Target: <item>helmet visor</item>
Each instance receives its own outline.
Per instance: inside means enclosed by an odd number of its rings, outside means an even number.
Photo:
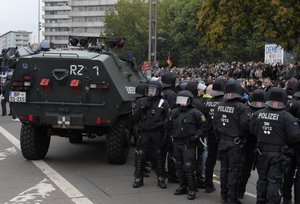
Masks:
[[[158,89],[155,87],[148,87],[147,94],[146,95],[151,97],[159,95],[158,94]]]
[[[189,102],[189,97],[181,96],[177,96],[176,100],[176,104],[184,106],[187,106]]]

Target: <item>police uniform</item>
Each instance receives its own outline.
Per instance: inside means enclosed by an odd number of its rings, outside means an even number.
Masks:
[[[296,150],[297,167],[296,179],[295,180],[295,204],[300,204],[300,143],[298,143]]]
[[[158,177],[158,186],[161,188],[166,188],[165,179],[165,173],[163,161],[162,147],[163,131],[164,124],[169,108],[168,102],[160,96],[161,90],[161,86],[160,82],[155,81],[151,81],[147,83],[148,92],[148,96],[140,99],[137,103],[136,107],[133,111],[134,118],[140,128],[139,146],[137,147],[136,154],[136,164],[135,177],[133,187],[137,188],[143,185],[143,175],[145,151],[152,145],[153,145],[155,151],[156,169],[156,173]],[[150,90],[156,89],[155,95],[149,96]]]
[[[214,113],[214,109],[217,104],[225,100],[223,99],[224,93],[224,89],[226,84],[226,80],[222,78],[217,78],[219,79],[216,79],[212,86],[213,92],[213,98],[209,100],[206,101],[205,106],[207,107],[208,111],[209,117],[207,117],[209,127],[208,128],[207,141],[208,139],[208,156],[206,161],[205,176],[205,191],[206,193],[210,193],[216,190],[213,183],[213,178],[214,168],[217,160],[218,148],[218,143],[213,126]]]
[[[161,76],[162,80],[162,96],[168,103],[170,107],[170,109],[173,109],[177,107],[176,103],[176,99],[177,95],[175,91],[175,85],[177,77],[177,74],[173,72],[168,72]],[[167,162],[167,172],[168,182],[171,183],[175,183],[179,182],[177,180],[175,164],[175,159],[173,153],[173,147],[169,133],[165,133],[164,144],[165,148],[164,149],[164,156],[162,157],[166,158]]]
[[[202,96],[198,96],[198,92],[199,82],[195,81],[190,81],[186,86],[186,90],[190,91],[194,96],[193,101],[193,106],[198,110],[207,118],[209,117],[209,110],[205,105],[205,103],[207,99],[202,98]],[[204,149],[204,148],[203,144],[199,142],[197,145],[196,158],[196,179],[197,187],[200,188],[204,188],[204,178],[202,178],[202,161],[205,159],[202,156]],[[202,142],[203,142],[206,137],[207,132],[209,127],[207,123],[207,121],[203,126],[203,128],[202,128],[205,132],[201,138]],[[202,89],[206,87],[205,85],[201,84]]]
[[[219,151],[219,157],[221,164],[221,192],[222,202],[239,203],[237,195],[240,172],[242,164],[243,154],[243,149],[245,138],[245,133],[249,131],[249,118],[247,109],[246,105],[241,102],[243,93],[243,90],[240,84],[232,80],[233,81],[228,81],[225,87],[225,93],[224,97],[226,101],[220,103],[215,107],[214,112],[214,117],[213,121],[217,134],[220,139],[218,151]]]
[[[289,164],[289,165],[285,173],[284,180],[282,187],[282,190],[283,204],[290,204],[292,199],[292,188],[295,183],[295,179],[294,177],[297,167],[297,161],[296,154],[291,156]],[[293,96],[293,98],[289,103],[287,110],[290,113],[295,117],[299,119],[300,119],[300,82],[297,82],[295,86],[295,92]],[[296,190],[294,190],[295,194],[295,198],[298,197],[297,194]],[[294,146],[294,150],[296,151],[298,146]]]
[[[299,141],[300,137],[300,129],[296,119],[288,112],[284,110],[286,106],[287,96],[283,89],[276,87],[270,89],[267,95],[267,101],[266,103],[267,107],[254,113],[251,119],[250,128],[251,132],[256,135],[258,145],[257,167],[257,171],[259,176],[257,184],[257,204],[263,204],[267,203],[274,204],[279,204],[281,201],[281,187],[285,170],[287,166],[288,144]]]
[[[182,106],[175,109],[171,112],[171,116],[170,118],[172,130],[171,134],[174,142],[173,141],[174,154],[176,162],[176,171],[178,179],[180,186],[176,190],[174,194],[176,195],[180,195],[188,192],[188,196],[187,198],[191,200],[195,199],[196,190],[195,183],[195,158],[196,142],[198,138],[202,136],[203,132],[201,128],[202,128],[206,120],[204,115],[198,110],[192,106],[192,100],[193,96],[191,92],[185,90],[178,93],[178,97],[189,97],[189,104],[186,106]]]
[[[241,200],[244,196],[244,194],[246,190],[246,186],[249,178],[250,178],[253,165],[254,164],[256,148],[257,141],[255,136],[250,134],[247,138],[245,146],[245,153],[242,166],[239,183],[238,192],[238,196]],[[248,108],[249,115],[250,117],[257,111],[265,107],[265,102],[266,94],[263,90],[259,89],[256,89],[252,94],[250,97],[249,102],[250,102]]]

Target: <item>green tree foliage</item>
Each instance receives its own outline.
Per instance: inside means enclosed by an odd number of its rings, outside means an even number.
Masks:
[[[201,9],[198,13],[198,29],[209,46],[221,50],[227,60],[259,60],[263,59],[263,54],[264,44],[272,42],[279,44],[288,50],[294,50],[299,52],[300,37],[299,35],[300,31],[299,27],[300,23],[300,3],[296,0],[207,0]]]
[[[158,23],[157,58],[161,65],[165,65],[169,51],[171,56],[176,65],[197,65],[200,61],[207,60],[208,56],[208,52],[196,29],[197,21],[198,23],[197,12],[201,7],[203,0],[158,0]],[[108,11],[105,20],[105,36],[120,37],[126,37],[126,50],[130,50],[133,51],[139,63],[141,63],[145,60],[147,60],[148,52],[148,29],[149,7],[149,2],[144,0],[120,0],[116,5],[116,9]]]
[[[203,0],[168,0],[161,3],[162,11],[164,18],[160,20],[163,22],[161,26],[161,30],[160,34],[166,39],[167,49],[169,50],[165,50],[165,60],[169,51],[176,65],[198,65],[200,61],[206,60],[207,56],[207,48],[201,39],[199,34],[196,29],[197,23],[197,11],[201,8]],[[164,9],[165,6],[168,9]]]
[[[108,37],[122,37],[126,38],[125,49],[120,50],[121,54],[125,55],[124,51],[132,51],[139,62],[147,59],[148,47],[148,28],[149,6],[146,0],[119,0],[116,6],[115,10],[111,10],[107,11],[104,25],[105,31],[104,35]]]

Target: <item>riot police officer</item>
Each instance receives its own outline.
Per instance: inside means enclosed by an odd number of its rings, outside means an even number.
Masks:
[[[300,143],[298,143],[296,150],[297,167],[296,179],[295,180],[295,204],[300,204]]]
[[[217,160],[218,146],[218,142],[216,138],[215,132],[213,127],[214,109],[216,105],[224,100],[223,98],[224,94],[224,89],[226,84],[226,80],[222,77],[218,77],[213,83],[212,88],[212,94],[213,98],[209,100],[206,101],[205,105],[208,109],[209,113],[209,117],[207,118],[208,122],[208,132],[207,136],[208,144],[208,156],[206,161],[205,176],[205,191],[206,193],[210,193],[216,190],[213,183],[213,178],[214,168]]]
[[[282,187],[282,190],[283,204],[291,204],[292,200],[292,188],[295,182],[294,176],[296,171],[297,165],[296,155],[291,155],[290,161],[285,173],[284,180]],[[293,89],[295,91],[293,94],[293,98],[289,103],[287,110],[289,112],[295,117],[299,119],[300,119],[300,81],[296,83],[294,87],[290,88],[290,91],[285,90],[289,99],[289,95],[292,94]],[[297,148],[296,146],[295,146],[294,147],[295,152]],[[296,196],[296,190],[295,192],[295,198]]]
[[[239,184],[239,189],[238,196],[241,200],[244,196],[244,194],[246,190],[246,186],[249,178],[250,178],[251,174],[251,172],[255,158],[256,142],[257,144],[256,137],[252,135],[251,135],[247,137],[247,138],[245,146],[245,154],[242,166]],[[252,94],[251,96],[250,96],[248,109],[250,117],[254,114],[253,113],[265,107],[266,94],[263,90],[259,89],[256,89]]]
[[[177,78],[178,78],[177,74],[173,72],[168,72],[161,76],[162,82],[162,97],[168,102],[171,109],[173,109],[177,107],[176,102],[176,98],[177,96],[175,91],[176,89],[175,87]],[[168,135],[168,132],[165,132],[164,139],[165,146],[164,157],[167,161],[167,172],[168,182],[171,183],[178,183],[177,179],[175,165],[175,161],[173,153],[173,146],[171,140],[170,135]]]
[[[145,151],[149,148],[150,145],[153,145],[155,152],[156,168],[156,172],[158,179],[158,183],[157,185],[161,188],[166,188],[165,179],[165,173],[163,161],[162,146],[164,123],[166,119],[168,113],[169,107],[168,102],[161,97],[161,86],[160,82],[156,81],[151,81],[147,83],[146,96],[148,97],[141,98],[136,105],[136,107],[133,111],[133,115],[135,120],[140,128],[140,135],[138,141],[139,145],[136,150],[136,160],[135,177],[133,185],[134,188],[137,188],[143,185],[143,175]]]
[[[266,108],[260,110],[254,113],[250,122],[250,131],[257,136],[257,169],[259,177],[257,184],[257,204],[263,204],[267,203],[274,204],[279,204],[281,201],[281,195],[280,191],[285,169],[287,165],[289,153],[288,144],[300,141],[300,129],[296,119],[289,112],[285,111],[287,100],[288,100],[287,95],[284,90],[278,87],[271,88],[267,94]]]
[[[172,72],[168,72],[161,76],[162,82],[162,94],[161,94],[164,99],[168,102],[171,109],[175,108],[176,106],[176,91],[175,93],[176,88],[175,88],[177,77],[178,77],[176,73]]]
[[[225,87],[225,96],[224,94],[225,101],[217,104],[214,110],[214,117],[213,121],[217,136],[220,138],[219,147],[218,149],[219,153],[219,157],[221,164],[221,192],[222,202],[235,203],[240,203],[237,196],[238,186],[241,167],[243,156],[243,148],[246,134],[249,130],[249,118],[247,108],[245,104],[241,102],[243,94],[243,89],[241,85],[234,80],[230,80],[232,81],[228,81]]]
[[[190,81],[186,86],[186,90],[190,91],[194,96],[193,101],[193,106],[202,113],[204,114],[205,118],[209,118],[209,110],[205,105],[206,100],[208,100],[202,97],[206,88],[206,85],[198,82],[196,81]],[[204,126],[203,124],[203,129],[205,130],[205,134],[203,134],[202,138],[200,138],[202,142],[197,144],[196,159],[196,164],[197,162],[196,169],[196,179],[197,187],[200,188],[205,188],[204,183],[204,179],[202,176],[202,160],[203,160],[202,156],[204,149],[203,141],[206,139],[206,134],[208,129],[208,125],[206,122]]]
[[[174,148],[174,154],[176,162],[176,171],[178,179],[180,185],[173,194],[180,195],[188,193],[187,199],[194,200],[196,196],[195,181],[195,158],[196,142],[198,138],[202,136],[203,132],[202,127],[206,120],[204,115],[200,111],[193,107],[192,102],[194,95],[189,91],[185,90],[178,93],[176,103],[181,106],[173,110],[172,110],[170,118],[170,126],[172,130],[171,134],[174,142],[173,146]]]

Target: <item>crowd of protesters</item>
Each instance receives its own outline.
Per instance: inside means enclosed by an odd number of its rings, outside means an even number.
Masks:
[[[186,67],[160,68],[153,72],[153,77],[159,77],[166,72],[170,71],[177,73],[178,76],[180,76],[180,80],[191,80],[193,81],[200,78],[208,83],[219,76],[223,76],[227,78],[244,79],[247,83],[249,79],[252,79],[259,84],[263,83],[263,79],[268,78],[278,86],[281,82],[283,86],[288,79],[293,78],[300,79],[300,63],[290,64],[285,65],[283,64],[277,64],[273,65],[260,62],[257,63],[251,62],[244,63],[240,62],[232,62],[230,63],[222,62],[220,63],[204,64],[200,64],[199,67],[193,67],[195,68]]]

